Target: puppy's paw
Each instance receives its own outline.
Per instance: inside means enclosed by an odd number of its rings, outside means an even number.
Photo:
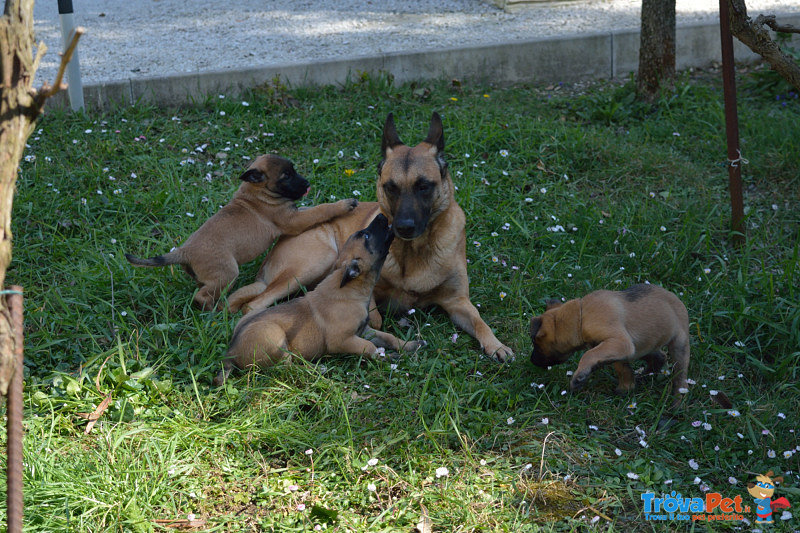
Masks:
[[[408,352],[414,352],[422,348],[424,348],[429,344],[425,341],[421,339],[420,340],[410,341],[406,342],[402,347],[403,351]]]
[[[337,203],[342,209],[344,213],[352,212],[358,205],[358,200],[354,198],[349,198],[351,199],[346,199],[338,201]]]
[[[570,388],[571,392],[576,392],[582,389],[585,385],[588,380],[590,373],[589,371],[584,371],[580,372],[576,372],[573,377],[570,383]]]
[[[501,363],[509,363],[515,361],[515,356],[512,350],[508,347],[504,345],[500,344],[499,346],[493,349],[489,350],[490,349],[485,350],[486,354],[492,356],[496,360]]]

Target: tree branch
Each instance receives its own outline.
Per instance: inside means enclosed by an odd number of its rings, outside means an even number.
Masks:
[[[800,29],[788,24],[784,25],[780,25],[778,24],[774,15],[759,15],[756,19],[755,23],[768,26],[774,31],[780,33],[796,33],[800,34]]]
[[[38,69],[41,60],[48,48],[44,42],[40,42],[37,47],[37,51],[32,64],[31,71],[35,73]]]
[[[731,33],[754,52],[758,54],[782,77],[800,93],[800,65],[789,56],[783,52],[764,27],[767,17],[760,17],[754,22],[747,14],[747,10],[744,0],[727,0],[730,10],[730,21]]]
[[[42,102],[48,98],[54,95],[61,90],[66,89],[66,84],[61,84],[66,67],[70,61],[80,38],[85,32],[84,27],[76,27],[69,45],[62,55],[60,64],[54,84],[50,86],[45,83],[39,93],[39,97]]]

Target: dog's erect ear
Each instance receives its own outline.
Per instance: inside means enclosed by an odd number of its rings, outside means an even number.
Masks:
[[[427,143],[437,147],[438,152],[443,152],[445,145],[442,120],[440,116],[437,112],[433,112],[428,134],[425,141]]]
[[[345,272],[340,285],[340,288],[345,286],[348,283],[359,276],[361,273],[361,269],[359,265],[357,260],[353,260],[345,267]]]
[[[261,183],[265,181],[266,177],[260,170],[254,169],[249,169],[240,176],[240,180],[245,181],[252,183]]]
[[[397,133],[393,117],[393,113],[389,113],[386,120],[383,132],[381,151],[383,158],[385,159],[394,147],[403,144]]]
[[[531,340],[535,338],[542,325],[542,318],[537,316],[531,319],[530,326],[530,334]]]
[[[561,301],[557,299],[548,299],[546,302],[546,311],[548,311],[552,309],[556,309],[561,306],[563,305]]]

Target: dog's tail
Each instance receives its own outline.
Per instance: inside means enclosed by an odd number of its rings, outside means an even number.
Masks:
[[[240,288],[228,297],[228,308],[231,313],[238,312],[242,307],[261,294],[266,290],[267,285],[264,281],[258,280],[255,282]]]
[[[173,250],[169,253],[148,258],[142,258],[129,254],[125,254],[126,259],[133,265],[140,266],[155,267],[176,264],[183,264],[183,255],[180,250],[180,248]]]

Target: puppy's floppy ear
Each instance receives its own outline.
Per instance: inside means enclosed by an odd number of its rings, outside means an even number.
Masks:
[[[397,133],[393,117],[393,113],[389,113],[384,126],[381,149],[382,156],[385,159],[394,147],[403,144]]]
[[[556,299],[548,299],[546,302],[546,311],[548,311],[552,309],[556,309],[564,304],[560,300]]]
[[[531,339],[534,339],[538,333],[542,325],[542,318],[538,316],[531,319],[530,326],[530,335]]]
[[[354,259],[346,266],[344,275],[340,284],[340,288],[345,286],[348,283],[359,276],[361,273],[361,269],[357,260]]]
[[[772,478],[771,477],[773,484],[778,484],[783,483],[784,479],[783,476],[780,476]]]
[[[753,482],[748,482],[747,485],[748,488],[751,489],[755,487],[757,485]]]
[[[249,169],[240,176],[240,180],[245,181],[252,183],[261,183],[265,181],[266,177],[260,170],[254,169]]]

